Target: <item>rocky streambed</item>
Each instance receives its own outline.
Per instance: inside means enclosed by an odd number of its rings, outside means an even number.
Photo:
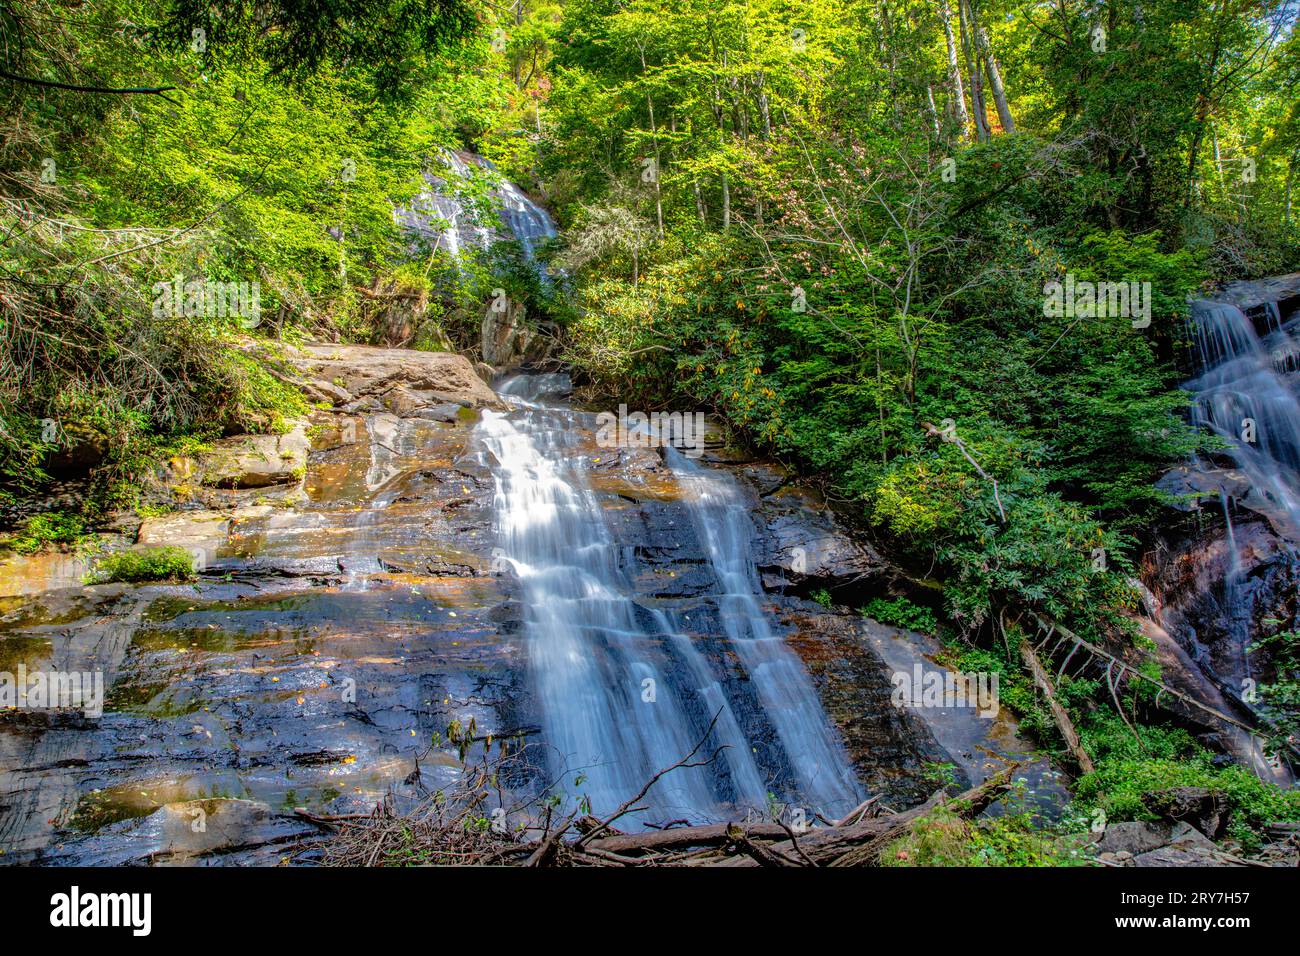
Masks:
[[[102,715],[20,708],[0,714],[0,844],[4,862],[75,864],[311,861],[299,848],[318,831],[296,808],[323,815],[367,811],[384,798],[409,803],[457,781],[464,764],[493,739],[548,745],[556,707],[539,681],[525,572],[503,558],[499,469],[482,430],[485,414],[508,424],[528,413],[497,395],[467,360],[453,354],[317,345],[295,354],[299,382],[318,409],[283,436],[229,438],[198,459],[167,463],[160,477],[175,510],[136,523],[125,519],[105,542],[111,549],[173,544],[191,551],[201,572],[192,584],[83,585],[86,560],[65,556],[9,559],[0,569],[0,670],[102,671],[107,693]],[[732,482],[748,517],[757,609],[807,678],[812,707],[824,714],[858,788],[897,808],[919,803],[943,780],[978,783],[1013,759],[1027,761],[1031,790],[1048,810],[1063,799],[1056,772],[1033,756],[1007,713],[981,720],[970,710],[907,710],[891,706],[893,671],[936,668],[934,641],[815,603],[806,596],[818,590],[885,588],[890,572],[879,557],[847,535],[824,504],[771,463],[747,460],[710,440],[699,466]],[[718,560],[692,512],[689,486],[656,449],[600,447],[585,417],[575,416],[564,452],[599,510],[607,555],[634,620],[672,619],[678,648],[648,625],[632,635],[682,700],[720,694],[754,753],[753,765],[773,798],[797,799],[797,785],[778,744],[788,723],[723,636],[735,599],[709,570]],[[725,801],[675,810],[693,823],[757,808]],[[507,785],[523,790],[541,786],[549,770],[543,758]],[[699,666],[682,671],[683,646]]]

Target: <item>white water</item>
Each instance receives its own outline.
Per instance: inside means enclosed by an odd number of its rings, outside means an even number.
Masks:
[[[800,792],[818,806],[850,808],[860,800],[859,787],[833,728],[823,712],[813,683],[796,655],[774,634],[758,600],[760,586],[753,554],[753,525],[744,500],[731,476],[707,469],[669,447],[665,455],[678,479],[685,486],[692,519],[719,585],[722,624],[779,736],[797,780]]]
[[[530,678],[550,759],[548,768],[570,798],[587,795],[596,814],[616,809],[657,772],[685,757],[715,721],[697,760],[724,748],[710,765],[676,770],[661,779],[644,800],[647,820],[721,818],[739,807],[762,809],[770,794],[828,816],[845,812],[860,800],[860,790],[809,678],[795,655],[772,630],[757,602],[748,519],[723,479],[685,462],[676,464],[693,522],[720,584],[716,599],[728,649],[733,651],[748,682],[725,681],[671,612],[638,604],[622,562],[625,557],[586,478],[584,459],[575,452],[580,414],[525,399],[509,414],[485,411],[478,433],[496,481],[496,525],[501,554],[518,575]],[[544,377],[522,377],[502,387],[505,395],[544,387]],[[780,766],[758,766],[758,745],[783,754]]]
[[[540,242],[557,234],[550,214],[530,199],[512,182],[503,178],[489,160],[473,154],[448,150],[440,156],[446,175],[426,174],[427,186],[408,208],[394,210],[394,216],[408,233],[422,236],[436,248],[458,257],[473,250],[487,251],[494,242],[506,238],[517,240],[527,258],[533,259]],[[465,184],[481,177],[488,177],[489,191],[501,227],[457,193]]]
[[[1231,458],[1249,485],[1249,506],[1267,515],[1277,531],[1292,542],[1300,542],[1300,403],[1297,399],[1295,368],[1300,350],[1275,303],[1266,309],[1263,335],[1243,310],[1226,303],[1200,301],[1193,303],[1191,321],[1201,373],[1184,386],[1195,395],[1194,420],[1225,440]],[[1223,584],[1223,613],[1239,652],[1242,679],[1252,677],[1249,647],[1253,625],[1254,603],[1250,595],[1228,495],[1221,493],[1229,561]],[[1290,771],[1265,757],[1257,738],[1240,740],[1259,776],[1289,784]],[[1198,640],[1197,659],[1214,675]]]
[[[1264,337],[1259,335],[1250,319],[1237,307],[1223,303],[1203,301],[1193,304],[1192,321],[1202,373],[1185,385],[1195,395],[1195,420],[1226,440],[1233,460],[1270,516],[1300,541],[1300,403],[1285,372],[1297,351],[1297,345],[1285,329],[1273,323]],[[1254,428],[1254,441],[1243,440],[1252,423]]]
[[[687,616],[639,603],[626,569],[632,554],[615,539],[585,473],[586,460],[576,452],[581,413],[540,403],[539,396],[566,391],[560,376],[520,376],[499,389],[517,405],[509,415],[486,409],[476,433],[496,482],[495,517],[500,558],[517,574],[531,687],[548,751],[551,780],[571,800],[587,797],[595,814],[607,814],[635,795],[655,773],[680,761],[703,739],[694,760],[706,765],[679,768],[661,779],[641,802],[645,822],[733,818],[740,809],[763,810],[772,798],[830,817],[844,814],[861,800],[860,788],[803,664],[772,629],[759,604],[749,518],[730,480],[678,458],[673,463],[696,534],[717,580],[717,633],[701,637]],[[430,187],[403,217],[407,227],[454,253],[486,248],[502,234],[484,226],[472,207],[450,194],[442,178],[430,177]],[[502,225],[532,260],[540,242],[557,234],[549,214],[506,179],[492,187]],[[492,164],[469,153],[444,156],[453,176],[465,177]]]

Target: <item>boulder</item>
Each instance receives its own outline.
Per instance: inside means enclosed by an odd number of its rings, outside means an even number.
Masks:
[[[255,488],[300,481],[305,472],[310,445],[306,432],[307,422],[298,420],[285,435],[244,435],[222,440],[216,443],[213,450],[203,455],[201,462],[205,482],[222,487]]]
[[[307,344],[289,355],[290,360],[311,379],[344,383],[341,387],[358,400],[381,397],[398,385],[411,390],[428,392],[431,401],[459,403],[470,406],[497,405],[497,396],[479,376],[468,359],[452,352],[430,352],[349,345]]]
[[[526,309],[524,305],[507,300],[504,310],[499,311],[490,304],[481,323],[481,353],[483,361],[490,366],[506,367],[544,360],[548,351],[545,340],[539,336],[535,330],[525,323]]]
[[[56,477],[80,475],[101,463],[107,454],[109,447],[109,439],[96,429],[83,423],[73,422],[58,429],[53,449],[48,455],[44,465],[46,471]]]
[[[1189,823],[1211,840],[1218,839],[1225,832],[1229,818],[1229,809],[1226,798],[1220,793],[1197,787],[1179,787],[1166,790],[1149,792],[1142,796],[1142,802],[1147,809],[1169,821]]]
[[[1132,857],[1158,849],[1167,845],[1172,841],[1175,824],[1167,822],[1135,821],[1120,821],[1108,825],[1095,845],[1099,853],[1126,854]]]
[[[344,388],[332,383],[317,378],[303,383],[302,389],[312,401],[327,401],[336,407],[346,405],[354,400],[354,396]]]
[[[1174,825],[1170,840],[1165,846],[1134,856],[1132,863],[1138,867],[1214,866],[1234,866],[1242,864],[1218,848],[1215,844],[1196,829],[1187,823],[1179,823]]]
[[[461,409],[468,407],[465,403],[457,401],[440,401],[435,393],[425,390],[411,389],[404,385],[399,385],[392,388],[381,397],[380,402],[385,409],[401,418],[419,417],[439,421],[456,422]]]

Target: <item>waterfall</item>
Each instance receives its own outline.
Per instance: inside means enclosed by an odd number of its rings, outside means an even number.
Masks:
[[[1194,421],[1226,440],[1230,455],[1257,497],[1259,507],[1291,538],[1300,541],[1300,403],[1284,372],[1293,363],[1298,345],[1280,322],[1276,308],[1269,311],[1266,334],[1260,335],[1251,319],[1238,308],[1226,303],[1199,301],[1193,304],[1191,323],[1200,369],[1198,376],[1184,385],[1194,395]]]
[[[759,603],[749,520],[734,484],[673,454],[671,464],[697,537],[716,582],[717,634],[699,635],[689,617],[638,602],[623,550],[612,534],[576,449],[586,420],[581,413],[539,399],[568,391],[561,375],[526,375],[510,380],[498,389],[515,407],[509,412],[485,411],[476,432],[484,463],[494,474],[497,557],[517,575],[530,684],[536,698],[551,780],[569,799],[588,798],[593,813],[609,813],[635,794],[655,773],[681,760],[704,738],[698,759],[708,764],[675,770],[660,780],[643,801],[646,820],[723,819],[745,809],[762,810],[773,797],[827,816],[842,815],[860,801],[860,788],[833,727],[823,713],[815,687],[796,655],[772,629]],[[481,157],[453,151],[444,157],[449,177],[428,176],[429,187],[401,217],[407,229],[454,253],[486,248],[503,233],[483,227],[481,211],[455,194],[448,180],[488,174],[500,223],[531,260],[541,242],[557,233],[550,216]]]
[[[730,476],[707,469],[667,446],[665,456],[687,492],[691,516],[720,589],[721,619],[732,648],[740,659],[789,758],[802,794],[819,806],[849,809],[860,800],[860,789],[835,733],[821,707],[814,685],[797,657],[774,632],[757,599],[760,590],[753,550],[753,524],[743,498]]]
[[[751,544],[738,523],[729,485],[680,461],[674,465],[701,541],[719,583],[716,600],[728,644],[749,682],[727,680],[672,612],[639,604],[598,498],[587,481],[585,459],[576,450],[584,421],[581,413],[536,401],[542,390],[555,387],[554,376],[520,376],[500,388],[516,407],[510,412],[485,411],[477,431],[496,482],[495,509],[499,555],[518,575],[530,682],[535,692],[551,776],[570,799],[586,795],[595,814],[608,813],[633,796],[658,771],[684,758],[713,725],[696,761],[722,749],[711,763],[672,771],[640,802],[649,808],[643,820],[720,819],[738,810],[764,808],[770,793],[829,816],[847,811],[860,800],[858,786],[810,679],[795,656],[772,632],[757,601]],[[757,756],[760,742],[766,752],[783,751],[782,766],[764,765]],[[756,708],[737,694],[757,696]],[[766,741],[773,727],[778,745]]]
[[[1242,590],[1244,573],[1242,560],[1231,515],[1229,499],[1226,493],[1221,493],[1221,502],[1224,514],[1226,539],[1229,556],[1229,567],[1224,579],[1224,605],[1227,619],[1231,625],[1240,654],[1242,672],[1248,679],[1251,674],[1248,646],[1250,642],[1251,607]]]
[[[1190,321],[1198,374],[1183,386],[1194,396],[1193,421],[1223,439],[1239,476],[1226,476],[1236,490],[1218,489],[1224,517],[1227,565],[1223,576],[1219,618],[1229,653],[1214,654],[1194,631],[1184,637],[1192,643],[1198,665],[1233,699],[1243,702],[1240,688],[1255,675],[1249,651],[1264,580],[1249,576],[1232,512],[1233,495],[1241,495],[1241,479],[1247,487],[1242,502],[1268,519],[1279,536],[1293,548],[1300,539],[1300,410],[1293,373],[1300,350],[1290,331],[1295,321],[1285,321],[1280,307],[1272,302],[1260,310],[1259,324],[1238,307],[1225,302],[1194,301]],[[1235,733],[1243,758],[1264,778],[1289,783],[1290,773],[1276,761],[1265,759],[1258,739]]]
[[[409,207],[395,209],[394,216],[408,234],[421,237],[437,248],[457,258],[474,250],[487,251],[493,242],[508,238],[517,240],[527,257],[533,260],[539,243],[557,234],[550,213],[526,196],[516,184],[502,177],[490,161],[478,155],[462,151],[445,150],[440,157],[446,171],[440,175],[431,171],[425,174],[426,185]],[[489,184],[486,203],[476,204],[463,194],[463,184],[481,178]],[[500,225],[492,221],[493,214],[500,220]]]

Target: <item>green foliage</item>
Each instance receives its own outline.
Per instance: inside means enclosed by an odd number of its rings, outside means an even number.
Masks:
[[[1259,709],[1270,725],[1267,735],[1267,749],[1275,752],[1291,745],[1300,737],[1300,633],[1278,627],[1282,622],[1264,622],[1278,629],[1254,642],[1248,650],[1253,654],[1262,653],[1267,655],[1273,678],[1262,683],[1258,689],[1260,700]]]
[[[1215,108],[1248,101],[1256,81],[1204,56],[1205,43],[1276,78],[1294,67],[1294,52],[1256,12],[1217,22],[1178,4],[1165,5],[1143,25],[1117,11],[1111,25],[1122,39],[1099,59],[1080,20],[1055,39],[1037,35],[1021,18],[982,17],[1004,62],[1020,132],[967,139],[928,113],[945,58],[942,28],[932,12],[899,25],[878,24],[860,8],[816,4],[800,12],[804,44],[774,42],[789,26],[781,4],[685,4],[667,18],[647,3],[610,5],[593,0],[565,5],[563,32],[571,41],[556,53],[549,129],[540,151],[570,236],[559,260],[571,265],[577,285],[567,351],[595,391],[631,401],[703,405],[759,446],[825,478],[837,495],[855,501],[893,552],[944,581],[947,612],[963,627],[978,627],[999,604],[1030,604],[1091,635],[1118,630],[1135,597],[1127,585],[1137,541],[1167,504],[1154,479],[1207,441],[1186,423],[1187,394],[1177,387],[1188,303],[1220,261],[1184,235],[1189,192],[1203,170],[1210,123],[1201,91],[1213,87]],[[1068,273],[1080,281],[1150,283],[1150,326],[1134,329],[1130,316],[1046,315],[1045,286]],[[1141,70],[1130,82],[1095,68],[1100,60]],[[928,429],[948,420],[967,453]],[[1293,236],[1288,213],[1270,227]],[[1292,173],[1270,166],[1274,188]],[[887,71],[875,53],[890,50]],[[1115,114],[1130,124],[1116,134]]]
[[[1074,789],[1076,801],[1085,808],[1101,808],[1109,820],[1152,820],[1157,818],[1141,803],[1144,793],[1185,786],[1206,788],[1224,795],[1232,812],[1230,834],[1249,846],[1256,840],[1258,827],[1269,822],[1300,820],[1300,794],[1261,781],[1251,770],[1236,766],[1214,767],[1213,754],[1196,744],[1189,734],[1180,728],[1138,727],[1141,740],[1114,714],[1100,714],[1079,730],[1082,744],[1097,763],[1097,771],[1079,778]]]
[[[363,10],[347,0],[319,0],[308,5],[285,0],[246,0],[169,0],[161,25],[153,33],[160,42],[177,50],[191,50],[208,68],[237,67],[264,58],[271,74],[301,81],[328,65],[352,64],[365,72],[378,93],[392,97],[409,91],[416,81],[435,66],[437,51],[466,37],[475,23],[473,8],[463,0],[385,0],[369,3]]]
[[[874,598],[860,612],[865,616],[899,628],[932,634],[938,629],[938,620],[930,609],[917,605],[903,595],[892,599]]]
[[[456,0],[428,4],[395,0],[356,24],[339,4],[257,8],[279,26],[268,34],[254,24],[254,7],[239,0],[218,5],[175,2],[160,14],[129,0],[99,3],[71,18],[50,0],[20,0],[0,16],[0,29],[21,55],[7,66],[28,76],[75,84],[89,75],[104,87],[173,86],[165,95],[110,95],[17,82],[5,108],[0,163],[5,214],[15,216],[0,254],[0,475],[8,495],[34,495],[51,475],[90,460],[96,508],[131,502],[134,482],[159,452],[178,443],[238,430],[276,431],[303,409],[301,399],[271,377],[254,342],[315,336],[369,340],[371,333],[355,285],[377,286],[411,267],[391,209],[419,190],[426,161],[456,139],[460,118],[471,113],[492,126],[506,79],[490,70],[483,82],[464,82],[495,56],[485,39],[459,44],[474,16]],[[166,298],[170,283],[237,282],[259,290],[260,316],[212,314]],[[193,29],[206,30],[206,49],[190,48]]]
[[[1043,832],[1028,813],[1009,813],[973,822],[965,821],[949,807],[941,807],[914,823],[908,833],[881,850],[881,863],[886,866],[905,867],[932,866],[957,867],[992,866],[1066,866],[1083,865],[1087,862],[1078,839]]]
[[[87,532],[84,518],[80,515],[57,510],[36,515],[28,519],[17,533],[0,543],[0,547],[5,547],[17,553],[30,555],[55,545],[77,545],[85,539]]]
[[[810,598],[816,603],[825,608],[830,609],[835,605],[831,594],[827,589],[823,588],[811,593]]]
[[[87,583],[174,581],[190,581],[195,577],[192,556],[182,548],[169,546],[160,546],[144,549],[123,551],[107,554],[99,558],[92,573],[87,576]]]

